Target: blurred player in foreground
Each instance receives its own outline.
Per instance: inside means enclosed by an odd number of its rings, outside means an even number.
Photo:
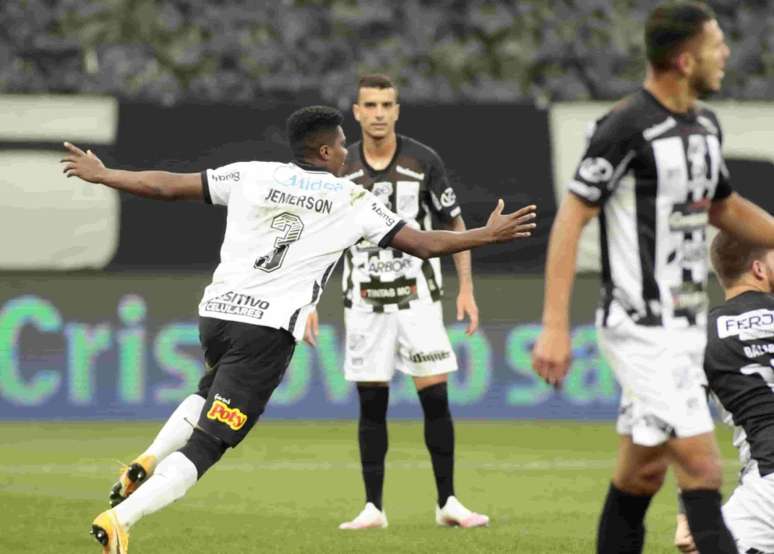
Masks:
[[[724,289],[725,302],[709,312],[707,346],[704,367],[710,390],[723,407],[723,420],[734,426],[733,444],[738,449],[741,466],[739,482],[732,495],[723,507],[723,518],[737,543],[738,551],[743,554],[774,554],[774,249],[754,247],[720,232],[712,242],[710,253],[713,266]],[[679,518],[675,544],[683,552],[697,552],[687,521],[684,516]]]
[[[653,495],[660,489],[669,464],[673,465],[695,541],[702,554],[737,552],[721,514],[721,465],[704,388],[703,358],[706,341],[707,224],[712,224],[736,238],[761,246],[774,247],[774,218],[732,191],[721,151],[722,135],[716,115],[697,99],[720,88],[729,51],[714,14],[705,4],[673,1],[653,9],[644,28],[648,70],[643,88],[621,101],[595,125],[585,152],[552,227],[547,261],[543,329],[533,350],[533,367],[549,383],[560,384],[568,371],[571,355],[568,311],[575,272],[578,238],[587,222],[597,216],[600,224],[602,295],[597,321],[600,347],[623,389],[617,432],[620,436],[617,464],[599,522],[597,553],[641,552],[645,537],[644,517]]]
[[[468,510],[454,495],[454,431],[447,390],[448,373],[457,370],[457,360],[444,327],[440,299],[442,294],[441,265],[438,257],[424,260],[362,240],[345,251],[343,281],[346,335],[344,372],[347,380],[356,382],[360,403],[358,438],[366,500],[365,508],[352,520],[341,524],[340,529],[385,528],[388,522],[382,503],[388,437],[386,419],[389,396],[389,385],[396,368],[412,377],[423,409],[425,442],[430,453],[437,491],[436,522],[443,526],[478,527],[488,525],[489,517]],[[363,76],[358,83],[354,115],[361,127],[362,140],[351,145],[343,171],[344,177],[366,188],[415,229],[432,229],[434,216],[448,229],[462,232],[466,228],[454,191],[447,178],[443,162],[435,151],[410,137],[397,134],[395,128],[399,115],[398,89],[388,77],[376,74]],[[466,333],[473,334],[478,326],[478,310],[474,297],[469,250],[453,254],[459,281],[456,318],[471,317]],[[317,315],[314,311],[309,319],[306,339],[314,344],[318,326]]]
[[[199,306],[200,338],[208,370],[200,382],[198,393],[182,401],[153,443],[122,475],[111,500],[115,507],[95,517],[91,531],[108,554],[127,553],[129,528],[142,517],[159,510],[184,495],[227,450],[238,445],[258,419],[288,366],[297,340],[302,338],[305,323],[342,251],[364,238],[383,247],[392,246],[423,259],[531,235],[534,205],[505,216],[501,200],[484,227],[463,232],[420,231],[408,226],[370,192],[338,176],[347,154],[341,114],[335,109],[317,106],[299,110],[288,118],[288,138],[293,154],[293,163],[242,162],[199,173],[178,174],[160,171],[123,171],[106,168],[94,154],[65,142],[68,153],[63,161],[65,174],[137,195],[162,200],[202,200],[209,204],[227,206],[227,223],[219,264]]]

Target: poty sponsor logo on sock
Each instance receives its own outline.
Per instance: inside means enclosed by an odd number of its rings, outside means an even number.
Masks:
[[[207,418],[224,423],[229,426],[232,430],[238,430],[243,427],[247,420],[247,416],[241,412],[238,408],[230,408],[224,403],[216,399],[207,414]]]

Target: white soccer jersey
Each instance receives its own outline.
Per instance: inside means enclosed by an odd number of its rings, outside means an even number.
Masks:
[[[363,239],[385,247],[405,223],[371,193],[360,186],[326,172],[290,163],[264,162],[241,162],[202,172],[205,202],[227,206],[227,223],[218,266],[199,306],[199,315],[288,330],[298,341],[302,338],[307,315],[312,310],[343,250]]]

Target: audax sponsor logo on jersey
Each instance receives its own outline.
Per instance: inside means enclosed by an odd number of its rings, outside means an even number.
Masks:
[[[230,291],[205,302],[204,309],[208,312],[236,315],[258,319],[263,318],[264,312],[269,309],[270,305],[269,301],[257,298],[251,296]]]
[[[739,336],[740,340],[752,340],[774,336],[774,310],[761,309],[743,313],[737,316],[720,316],[717,320],[717,327],[718,335],[721,339],[734,336]]]
[[[237,408],[230,408],[227,404],[220,400],[215,400],[212,406],[206,415],[208,419],[226,424],[233,430],[236,431],[242,428],[248,419],[247,415],[246,415]]]
[[[271,188],[265,197],[264,201],[282,205],[299,207],[319,213],[331,213],[333,202],[332,200],[309,195],[297,195]]]

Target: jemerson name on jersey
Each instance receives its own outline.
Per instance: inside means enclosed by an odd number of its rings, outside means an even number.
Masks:
[[[332,200],[325,199],[309,195],[297,195],[271,188],[266,195],[265,200],[272,203],[300,207],[320,213],[331,213],[333,205]]]

